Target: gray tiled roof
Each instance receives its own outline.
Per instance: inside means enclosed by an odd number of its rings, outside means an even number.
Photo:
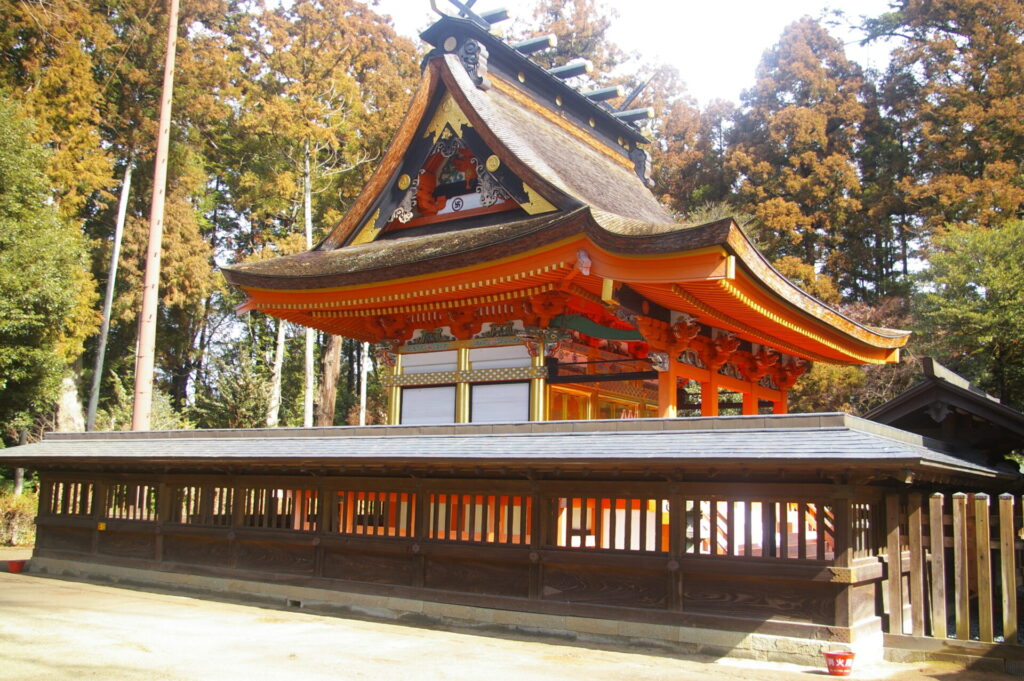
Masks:
[[[0,464],[22,461],[27,465],[100,460],[110,464],[151,461],[178,462],[219,460],[226,462],[373,462],[428,461],[609,463],[744,464],[786,463],[925,467],[985,475],[1007,475],[1007,471],[940,449],[936,443],[902,431],[841,414],[808,415],[505,424],[430,427],[426,426],[130,433],[53,434],[41,443],[0,451]]]

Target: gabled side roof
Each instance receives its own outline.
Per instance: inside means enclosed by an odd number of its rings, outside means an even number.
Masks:
[[[980,450],[999,458],[1015,450],[1024,450],[1024,413],[1003,404],[996,398],[979,389],[964,378],[944,367],[932,358],[926,357],[921,360],[924,379],[899,395],[867,413],[866,418],[940,440],[959,447]]]

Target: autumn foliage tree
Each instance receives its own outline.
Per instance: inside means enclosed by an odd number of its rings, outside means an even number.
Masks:
[[[992,225],[1019,217],[1024,209],[1024,92],[1024,6],[1016,0],[898,0],[891,11],[866,23],[871,36],[899,39],[883,84],[889,110],[898,114],[909,105],[912,115],[900,117],[912,142],[912,166],[899,184],[928,231],[949,223]]]
[[[743,106],[737,116],[729,157],[730,166],[739,174],[738,192],[741,204],[754,214],[760,223],[759,241],[773,259],[790,254],[817,266],[834,277],[846,267],[842,250],[843,226],[860,207],[860,181],[853,153],[864,111],[859,95],[864,82],[858,66],[846,58],[842,45],[817,22],[805,17],[787,27],[778,44],[766,52],[758,69],[755,86],[743,94]]]

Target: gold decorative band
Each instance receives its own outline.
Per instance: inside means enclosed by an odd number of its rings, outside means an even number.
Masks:
[[[425,373],[394,375],[385,375],[381,377],[381,384],[386,387],[403,386],[442,385],[456,383],[481,383],[525,380],[541,378],[547,378],[547,367],[535,367],[531,366],[461,371],[433,372]]]

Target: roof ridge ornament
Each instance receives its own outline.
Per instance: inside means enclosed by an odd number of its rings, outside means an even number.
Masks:
[[[500,8],[477,13],[471,9],[477,0],[467,0],[465,3],[458,0],[449,0],[450,3],[458,9],[459,16],[470,20],[489,31],[492,25],[506,20],[510,18],[508,12],[505,8]],[[450,16],[438,8],[435,0],[430,0],[430,5],[433,11],[442,16]]]
[[[484,90],[488,90],[493,86],[487,76],[487,65],[488,51],[484,45],[475,39],[468,39],[462,45],[457,53],[463,66],[478,88]]]

